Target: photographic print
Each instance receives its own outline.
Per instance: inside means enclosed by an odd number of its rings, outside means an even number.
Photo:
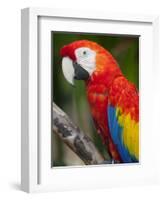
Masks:
[[[139,36],[79,33],[61,32],[51,32],[51,39],[52,79],[52,123],[53,128],[51,146],[51,153],[52,167],[75,166],[103,164],[134,163],[139,162],[139,79]]]
[[[26,8],[21,11],[21,95],[21,187],[23,191],[30,192],[66,191],[70,190],[93,189],[119,187],[126,185],[149,185],[159,183],[159,157],[156,152],[158,144],[152,140],[159,137],[159,132],[157,124],[157,110],[155,106],[151,106],[159,99],[159,91],[155,89],[158,84],[158,28],[159,20],[157,15],[120,14],[104,12],[83,11],[41,8]],[[154,93],[151,97],[151,88]],[[94,177],[97,179],[94,185]]]

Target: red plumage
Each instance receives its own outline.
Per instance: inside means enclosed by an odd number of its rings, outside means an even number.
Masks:
[[[91,113],[98,131],[101,135],[105,144],[106,144],[109,153],[113,158],[113,159],[122,163],[122,159],[118,150],[112,139],[108,123],[108,112],[107,114],[108,106],[110,105],[121,108],[123,113],[127,115],[129,113],[132,119],[138,122],[139,120],[139,101],[138,92],[135,86],[125,78],[120,69],[116,61],[113,57],[109,52],[99,45],[93,42],[83,40],[81,41],[74,42],[69,45],[62,48],[61,53],[62,56],[69,56],[73,60],[77,59],[76,58],[74,53],[75,49],[82,47],[86,47],[90,48],[96,52],[96,69],[90,77],[86,82],[86,88],[87,96],[90,107]]]

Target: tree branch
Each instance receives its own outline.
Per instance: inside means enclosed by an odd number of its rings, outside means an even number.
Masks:
[[[67,114],[62,111],[54,102],[53,104],[53,130],[61,139],[64,142],[72,149],[72,151],[76,153],[85,164],[100,164],[104,162],[104,158],[103,157],[96,148],[95,146],[89,137],[86,135],[75,125],[73,123],[70,119]]]

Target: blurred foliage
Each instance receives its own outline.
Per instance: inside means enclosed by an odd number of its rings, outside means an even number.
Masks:
[[[65,45],[75,41],[83,39],[90,40],[96,42],[112,53],[112,54],[116,59],[122,71],[126,78],[135,84],[138,89],[139,87],[139,38],[132,36],[114,35],[92,34],[83,34],[63,32],[52,32],[52,58],[53,92],[53,101],[64,110],[77,125],[87,134],[91,137],[94,143],[101,153],[108,159],[108,155],[105,146],[104,146],[100,137],[97,133],[94,126],[90,113],[85,91],[85,86],[83,81],[75,81],[75,87],[72,87],[65,79],[62,73],[61,64],[60,49]],[[55,166],[77,165],[81,165],[83,164],[77,156],[54,134],[52,136],[52,165]]]

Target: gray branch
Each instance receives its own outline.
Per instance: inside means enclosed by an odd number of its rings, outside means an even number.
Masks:
[[[62,111],[57,105],[53,103],[53,130],[61,139],[64,142],[70,147],[72,151],[76,153],[85,164],[100,164],[104,162],[104,158],[103,157],[96,148],[95,146],[89,137],[82,132],[70,119],[67,114]]]

